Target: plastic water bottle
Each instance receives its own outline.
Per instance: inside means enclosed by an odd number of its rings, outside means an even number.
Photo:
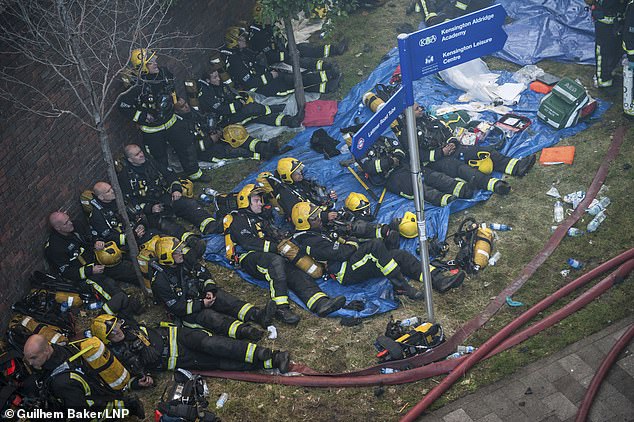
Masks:
[[[446,359],[448,360],[460,358],[463,354],[459,352],[456,352],[448,356],[447,357]]]
[[[380,370],[381,374],[390,374],[400,372],[399,370],[392,368],[381,368]]]
[[[216,403],[216,407],[217,409],[222,408],[227,401],[229,397],[229,394],[225,392],[226,393],[222,393]]]
[[[595,216],[600,212],[606,209],[607,207],[611,202],[610,198],[606,196],[607,197],[602,197],[599,201],[591,205],[587,210],[588,213],[594,216]]]
[[[415,317],[408,318],[403,320],[398,324],[403,327],[416,326],[420,325],[421,321],[420,317],[415,316]]]
[[[214,197],[209,195],[205,193],[204,193],[200,195],[200,200],[205,203],[208,204],[212,204],[214,199]]]
[[[218,191],[217,191],[212,188],[208,187],[204,189],[205,194],[209,195],[210,196],[214,197],[218,195]]]
[[[477,349],[473,346],[467,346],[459,345],[457,348],[457,353],[464,354],[468,354],[472,353]]]
[[[69,302],[65,301],[61,303],[60,307],[60,311],[63,313],[67,312],[70,308]]]
[[[582,230],[574,227],[572,227],[568,230],[567,235],[571,237],[577,237],[582,236],[586,233]]]
[[[575,269],[580,269],[583,267],[583,263],[573,258],[568,258],[567,262],[569,266]]]
[[[587,231],[589,232],[593,232],[597,230],[600,224],[604,221],[606,217],[605,210],[601,210],[588,224],[587,227]]]
[[[96,302],[93,302],[88,304],[87,307],[87,309],[92,310],[102,309],[103,303],[99,301]]]
[[[84,336],[85,338],[89,338],[92,337],[92,333],[90,329],[88,329],[84,331]]]
[[[512,227],[508,225],[504,224],[496,223],[491,223],[487,225],[490,229],[498,231],[508,231],[512,230]]]
[[[498,251],[496,251],[493,256],[489,259],[489,265],[494,266],[496,265],[501,256],[501,253]]]
[[[564,210],[563,205],[561,201],[557,200],[555,203],[554,208],[554,220],[556,224],[561,223],[564,219]]]

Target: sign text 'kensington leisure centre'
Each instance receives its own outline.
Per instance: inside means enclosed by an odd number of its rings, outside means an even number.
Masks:
[[[407,52],[411,65],[410,82],[417,79],[500,50],[508,37],[502,28],[506,15],[505,9],[499,4],[441,24],[409,34],[405,40]],[[357,158],[361,158],[374,143],[376,139],[384,133],[392,122],[409,104],[404,104],[405,90],[412,89],[411,83],[404,83],[402,87],[378,110],[354,136],[351,152]],[[408,97],[413,98],[413,94]]]

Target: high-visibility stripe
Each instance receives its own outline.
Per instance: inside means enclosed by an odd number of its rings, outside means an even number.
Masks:
[[[271,108],[267,105],[265,105],[265,113],[263,114],[268,115],[272,113],[272,112]]]
[[[431,150],[429,156],[430,161],[432,162],[436,161],[435,152],[435,150]]]
[[[306,306],[311,310],[316,301],[323,297],[327,297],[327,295],[326,294],[322,292],[317,292],[319,293],[315,293],[306,303]]]
[[[382,171],[382,169],[380,159],[376,159],[374,162],[375,166],[375,170],[377,173],[381,173]]]
[[[276,304],[277,305],[285,305],[289,304],[288,297],[289,296],[278,296],[276,297],[271,297],[271,298]]]
[[[326,90],[327,84],[328,83],[324,82],[319,85],[319,93],[326,93]]]
[[[622,42],[622,47],[624,51],[625,51],[627,55],[634,55],[634,49],[630,50],[627,49],[625,41]]]
[[[346,261],[344,262],[343,262],[340,269],[336,275],[336,279],[337,279],[339,283],[343,283],[343,281],[347,267],[348,262]]]
[[[194,323],[190,323],[186,321],[182,321],[183,326],[190,328],[197,329],[203,329],[204,327],[198,324]]]
[[[79,274],[81,279],[86,279],[85,268],[84,266],[83,266],[79,268]]]
[[[286,116],[283,114],[279,114],[276,118],[275,122],[275,126],[280,126],[284,125],[282,124],[283,118]]]
[[[260,160],[261,156],[259,153],[254,153],[252,157],[253,159]]]
[[[459,181],[455,186],[452,193],[455,196],[459,196],[462,189],[465,184],[464,182]]]
[[[98,342],[100,343],[98,349],[95,353],[90,356],[84,355],[84,359],[88,362],[92,362],[97,359],[101,357],[103,355],[105,348],[105,346],[103,342]]]
[[[468,5],[463,3],[459,1],[458,0],[455,4],[455,7],[464,11],[467,9]]]
[[[316,63],[316,70],[323,70],[323,64],[324,64],[323,60],[319,59]]]
[[[236,338],[237,331],[239,327],[244,323],[240,322],[242,321],[236,320],[230,326],[227,333],[228,337],[232,338]]]
[[[265,268],[260,266],[256,266],[257,270],[262,274],[269,283],[270,293],[271,299],[278,305],[284,305],[289,303],[287,295],[277,296],[274,285],[273,280],[270,276],[269,271]],[[240,256],[240,261],[242,258]]]
[[[325,46],[324,44],[323,57],[326,58],[330,56],[331,45],[330,44],[326,44]]]
[[[72,379],[78,381],[82,386],[84,390],[85,394],[85,396],[90,396],[91,394],[91,390],[89,384],[78,374],[74,372],[70,372],[69,375],[70,379]]]
[[[443,194],[442,198],[441,199],[441,206],[446,206],[451,198],[453,196],[449,194]]]
[[[271,245],[270,241],[266,240],[264,243],[263,251],[266,252],[270,252],[270,249]]]
[[[229,106],[229,108],[232,114],[235,114],[236,113],[235,104],[231,103]]]
[[[327,82],[329,80],[325,71],[320,71],[319,74],[321,82]]]
[[[512,158],[507,165],[504,171],[507,174],[511,175],[513,174],[513,170],[516,165],[519,161],[518,159],[514,158]]]
[[[204,233],[207,226],[209,224],[216,221],[213,217],[209,217],[202,221],[202,222],[200,225],[200,229],[201,233]]]
[[[259,139],[255,138],[249,143],[249,150],[252,152],[256,152],[255,147],[256,149],[257,143],[258,145],[261,141]]]
[[[147,133],[154,133],[168,129],[177,121],[177,117],[175,113],[165,124],[157,126],[141,126],[140,128],[142,132]]]
[[[283,62],[285,59],[285,53],[284,51],[280,51],[280,56],[279,54],[280,60],[280,62]]]
[[[169,339],[169,352],[167,370],[175,370],[178,356],[177,327],[168,327]]]
[[[142,112],[141,111],[137,111],[134,116],[133,119],[134,122],[137,122]]]
[[[268,84],[268,79],[267,81],[266,75],[262,74],[260,78],[262,82],[264,85]]]
[[[130,376],[130,375],[127,370],[127,369],[123,368],[123,370],[119,378],[108,384],[112,389],[118,390],[123,383],[124,385],[126,378],[127,380]]]
[[[200,168],[194,173],[189,175],[188,178],[192,180],[196,180],[200,178],[203,174],[201,169]]]
[[[239,320],[244,321],[245,321],[246,314],[247,314],[249,310],[250,310],[255,306],[249,303],[247,303],[243,305],[239,311],[237,316]]]
[[[375,229],[375,237],[378,238],[382,238],[381,227],[381,225],[377,225]]]
[[[263,364],[264,369],[272,369],[273,367],[272,359],[267,359]]]
[[[96,291],[107,301],[111,299],[111,297],[100,285],[93,281],[89,279],[86,279],[86,283],[89,285]]]
[[[110,308],[108,305],[109,304],[103,304],[102,309],[105,312],[110,315],[114,315],[115,314]]]
[[[186,314],[188,314],[188,315],[193,313],[193,301],[192,299],[188,299],[187,301],[186,308]]]
[[[256,349],[257,345],[253,343],[248,343],[248,344],[245,356],[245,362],[248,363],[253,363]]]
[[[491,178],[488,183],[487,186],[487,190],[492,191],[494,191],[494,188],[495,184],[500,180],[496,178]]]
[[[388,264],[381,268],[379,264],[377,263],[377,264],[381,269],[382,273],[387,276],[388,275],[395,269],[396,269],[398,264],[396,262],[394,259],[391,259],[389,263],[388,261]]]

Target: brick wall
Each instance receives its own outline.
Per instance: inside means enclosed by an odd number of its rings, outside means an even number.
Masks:
[[[99,180],[107,180],[105,164],[96,134],[89,128],[80,124],[76,118],[68,115],[56,118],[46,118],[22,112],[14,113],[15,107],[5,102],[0,102],[0,202],[2,206],[0,217],[0,326],[4,328],[9,315],[8,308],[25,292],[29,275],[35,270],[44,270],[43,247],[48,234],[47,217],[50,212],[60,209],[68,210],[72,217],[80,217],[79,193]],[[193,36],[182,47],[210,48],[222,45],[225,28],[241,19],[248,19],[254,0],[181,0],[173,11],[169,29],[183,32]],[[168,62],[168,66],[180,82],[186,76],[198,76],[207,62],[209,51],[185,51],[184,60]],[[117,112],[107,124],[113,151],[120,151],[122,144],[140,140],[140,136],[129,122],[125,121]],[[55,95],[60,102],[72,102],[72,94],[58,91],[58,85],[47,69],[29,67],[27,75],[44,92]],[[2,56],[0,65],[18,61],[18,57]]]

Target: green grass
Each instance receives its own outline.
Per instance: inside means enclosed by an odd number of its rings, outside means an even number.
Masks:
[[[507,198],[495,195],[488,201],[451,216],[449,233],[453,233],[462,219],[469,215],[480,221],[505,223],[514,226],[513,232],[501,232],[495,246],[502,254],[499,263],[468,279],[461,288],[443,295],[433,294],[436,316],[448,335],[484,308],[491,299],[513,280],[549,239],[554,199],[544,195],[553,183],[564,194],[588,187],[607,150],[613,130],[623,123],[618,99],[590,88],[591,95],[615,101],[615,105],[589,128],[572,138],[562,140],[560,145],[576,145],[575,163],[570,166],[535,167],[525,178],[508,178],[514,189]],[[208,379],[213,403],[220,393],[229,392],[230,398],[218,415],[225,421],[282,420],[304,421],[325,421],[396,420],[423,397],[439,380],[434,379],[401,386],[341,389],[320,389],[251,384],[225,380]],[[608,209],[608,218],[597,232],[581,237],[564,239],[560,246],[528,282],[512,297],[526,304],[520,308],[504,308],[466,343],[477,346],[525,310],[585,271],[634,245],[634,228],[630,206],[634,201],[633,187],[634,135],[628,134],[620,153],[610,169],[606,182],[612,203]],[[479,364],[437,402],[435,408],[512,373],[520,367],[548,355],[632,313],[634,300],[629,278],[582,310],[539,335],[510,350]],[[376,363],[373,342],[385,330],[388,314],[366,319],[361,326],[346,328],[333,319],[320,319],[298,310],[303,318],[298,328],[279,327],[279,337],[276,341],[264,340],[261,344],[291,351],[293,360],[327,373],[360,369]],[[419,15],[405,16],[406,3],[393,0],[375,11],[351,16],[338,24],[334,37],[344,35],[350,39],[349,51],[336,59],[345,75],[341,90],[328,98],[342,99],[351,87],[367,76],[380,61],[381,57],[396,45],[396,27],[405,22],[417,26]],[[219,284],[236,295],[261,305],[265,302],[266,293],[240,279],[232,272],[210,264]],[[211,187],[226,192],[259,166],[257,162],[245,161],[214,171]],[[578,77],[587,88],[591,86],[592,67],[547,62],[538,64],[554,75]],[[404,299],[403,305],[392,313],[397,318],[426,314],[424,305]],[[143,395],[147,409],[153,408],[171,374],[161,374],[159,378],[159,386]],[[574,271],[566,279],[560,275],[569,256],[586,263],[583,271]],[[494,59],[486,59],[492,70],[516,70],[518,66]],[[155,307],[146,317],[147,322],[162,318],[162,308]],[[576,226],[583,227],[590,220],[585,216]],[[553,307],[558,308],[571,299],[563,299]]]

